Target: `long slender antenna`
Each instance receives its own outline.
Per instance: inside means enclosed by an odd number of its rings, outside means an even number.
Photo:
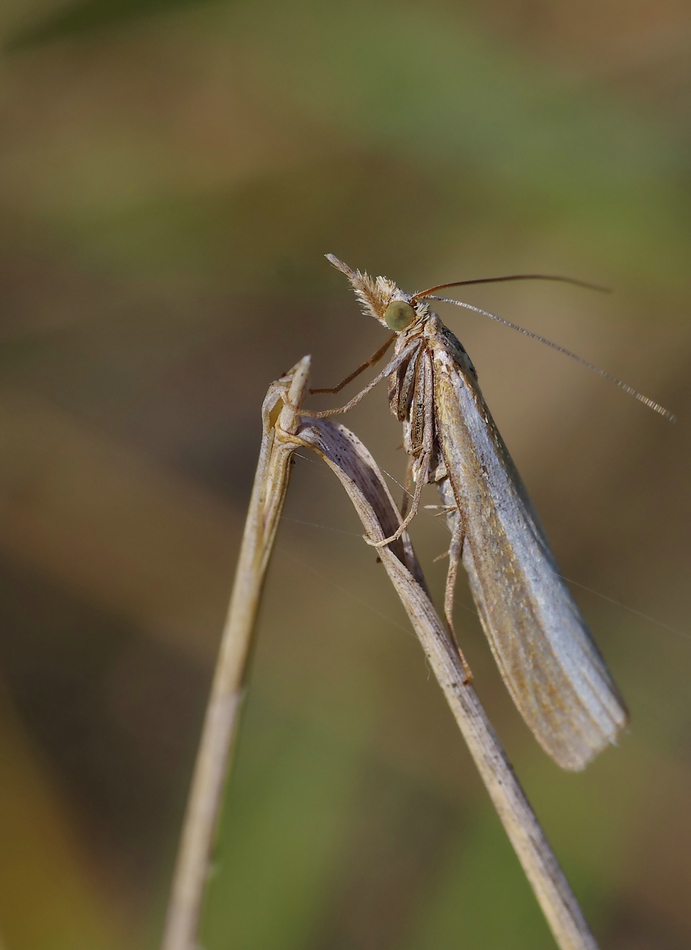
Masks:
[[[562,346],[479,307],[455,299],[441,297],[425,293],[423,298],[453,304],[470,310],[490,318],[533,339],[546,345],[574,360],[604,378],[612,382],[639,401],[671,422],[676,422],[676,416],[659,404],[608,372],[600,368]]]
[[[460,286],[523,280],[545,280],[568,283],[573,285],[606,293],[610,293],[611,289],[606,287],[577,279],[563,276],[538,274],[518,274],[514,275],[477,279],[470,279],[437,285],[414,295],[411,300],[412,304],[418,299],[426,297],[439,290]]]

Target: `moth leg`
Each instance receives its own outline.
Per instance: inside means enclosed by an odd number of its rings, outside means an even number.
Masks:
[[[366,361],[362,364],[353,372],[343,380],[335,387],[331,388],[324,388],[310,389],[308,393],[313,394],[323,393],[330,394],[336,394],[370,366],[375,365],[379,362],[395,339],[397,334],[393,333],[381,347]]]
[[[468,664],[458,644],[453,623],[453,601],[458,569],[462,554],[465,537],[465,529],[460,511],[456,509],[457,515],[453,529],[451,542],[449,550],[449,565],[446,582],[444,604],[444,612],[447,624],[455,643],[466,677],[465,682],[469,684],[472,680],[472,674]]]
[[[413,479],[413,460],[409,457],[407,468],[407,472],[404,487],[404,493],[400,509],[401,515],[405,518],[412,495],[411,490]]]
[[[463,522],[459,514],[453,529],[451,541],[448,553],[449,561],[445,590],[444,607],[444,613],[450,628],[453,629],[452,620],[454,594],[459,564],[461,559],[465,534]]]
[[[301,410],[301,415],[312,418],[324,418],[347,412],[360,402],[364,397],[384,379],[396,370],[399,366],[411,353],[418,344],[414,342],[391,360],[383,370],[362,390],[347,403],[342,407],[328,410],[318,411]]]
[[[414,493],[412,499],[410,511],[403,519],[396,532],[390,537],[378,542],[368,542],[377,548],[386,546],[399,539],[418,512],[422,490],[427,480],[427,474],[429,470],[430,457],[423,457],[422,463],[419,470]]]
[[[415,490],[412,500],[410,510],[405,516],[397,531],[390,537],[375,543],[374,547],[383,547],[398,539],[411,522],[417,513],[423,488],[429,480],[430,468],[434,453],[434,423],[432,395],[433,391],[432,368],[429,356],[425,354],[422,370],[421,391],[417,400],[418,404],[423,407],[421,430],[421,443],[417,469]],[[408,469],[413,472],[412,459]]]
[[[435,518],[446,517],[452,512],[456,510],[456,504],[452,505],[426,505],[423,507],[427,510],[436,510]],[[438,560],[448,555],[448,551],[444,553],[434,560]]]

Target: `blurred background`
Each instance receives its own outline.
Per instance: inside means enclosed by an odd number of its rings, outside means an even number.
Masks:
[[[564,774],[541,751],[513,708],[490,657],[464,581],[458,586],[457,624],[477,687],[604,948],[672,950],[691,947],[691,583],[691,382],[691,7],[677,0],[487,0],[324,4],[311,0],[4,0],[0,12],[0,285],[0,934],[6,950],[153,949],[159,939],[176,845],[259,445],[261,400],[270,382],[311,352],[316,386],[334,385],[382,344],[383,328],[361,315],[344,278],[324,262],[325,251],[413,290],[456,279],[538,271],[572,275],[613,287],[612,296],[547,283],[468,288],[463,298],[559,342],[624,379],[679,415],[674,426],[577,364],[479,316],[439,305],[477,365],[482,388],[550,535],[560,563],[632,710],[632,731],[581,775]],[[206,950],[501,950],[554,946],[419,648],[343,493],[320,462],[299,457],[269,577],[234,774],[229,786],[203,928]],[[399,432],[381,388],[347,419],[395,479],[404,474]],[[446,526],[427,511],[414,523],[412,535],[437,597],[445,579]],[[342,397],[314,397],[313,406],[339,405]]]

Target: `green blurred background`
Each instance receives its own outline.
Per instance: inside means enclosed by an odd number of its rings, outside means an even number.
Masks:
[[[677,0],[494,0],[346,3],[206,0],[3,0],[0,101],[0,448],[0,934],[7,950],[153,949],[159,937],[176,844],[259,443],[259,408],[268,384],[309,351],[316,385],[333,385],[381,344],[384,331],[359,313],[345,280],[322,259],[326,251],[414,290],[442,281],[523,271],[564,273],[610,285],[611,297],[546,283],[468,289],[464,298],[542,333],[617,374],[679,414],[672,426],[577,364],[471,313],[442,308],[477,365],[483,390],[547,527],[560,562],[632,709],[632,732],[581,775],[563,774],[541,751],[512,707],[489,656],[465,583],[459,584],[457,622],[478,688],[604,948],[671,950],[691,947],[691,582],[691,425],[691,6]],[[547,950],[552,941],[401,610],[338,485],[318,462],[299,458],[271,570],[247,704],[204,922],[204,947],[249,950]],[[400,434],[381,389],[348,418],[388,472],[401,478]],[[443,587],[446,528],[428,512],[417,519],[412,534],[437,596]]]

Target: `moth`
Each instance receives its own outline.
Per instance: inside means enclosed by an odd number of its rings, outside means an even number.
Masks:
[[[458,284],[445,284],[411,295],[383,276],[373,278],[328,254],[327,259],[348,278],[364,311],[394,332],[382,348],[337,387],[310,392],[337,392],[369,366],[379,361],[393,342],[393,356],[383,370],[345,406],[312,415],[323,416],[349,410],[386,377],[389,381],[390,410],[403,425],[403,444],[409,460],[408,487],[416,486],[398,531],[382,545],[397,539],[416,514],[425,483],[437,484],[451,533],[444,610],[452,633],[453,596],[459,562],[464,566],[485,634],[510,695],[541,746],[563,769],[582,770],[608,743],[614,743],[629,721],[626,707],[558,568],[542,526],[480,390],[476,369],[459,340],[430,308],[427,299],[441,300],[480,310],[459,301],[434,296],[434,291]],[[614,381],[664,416],[670,413],[618,380]],[[486,281],[464,281],[456,283],[479,283],[512,278],[491,278]]]

